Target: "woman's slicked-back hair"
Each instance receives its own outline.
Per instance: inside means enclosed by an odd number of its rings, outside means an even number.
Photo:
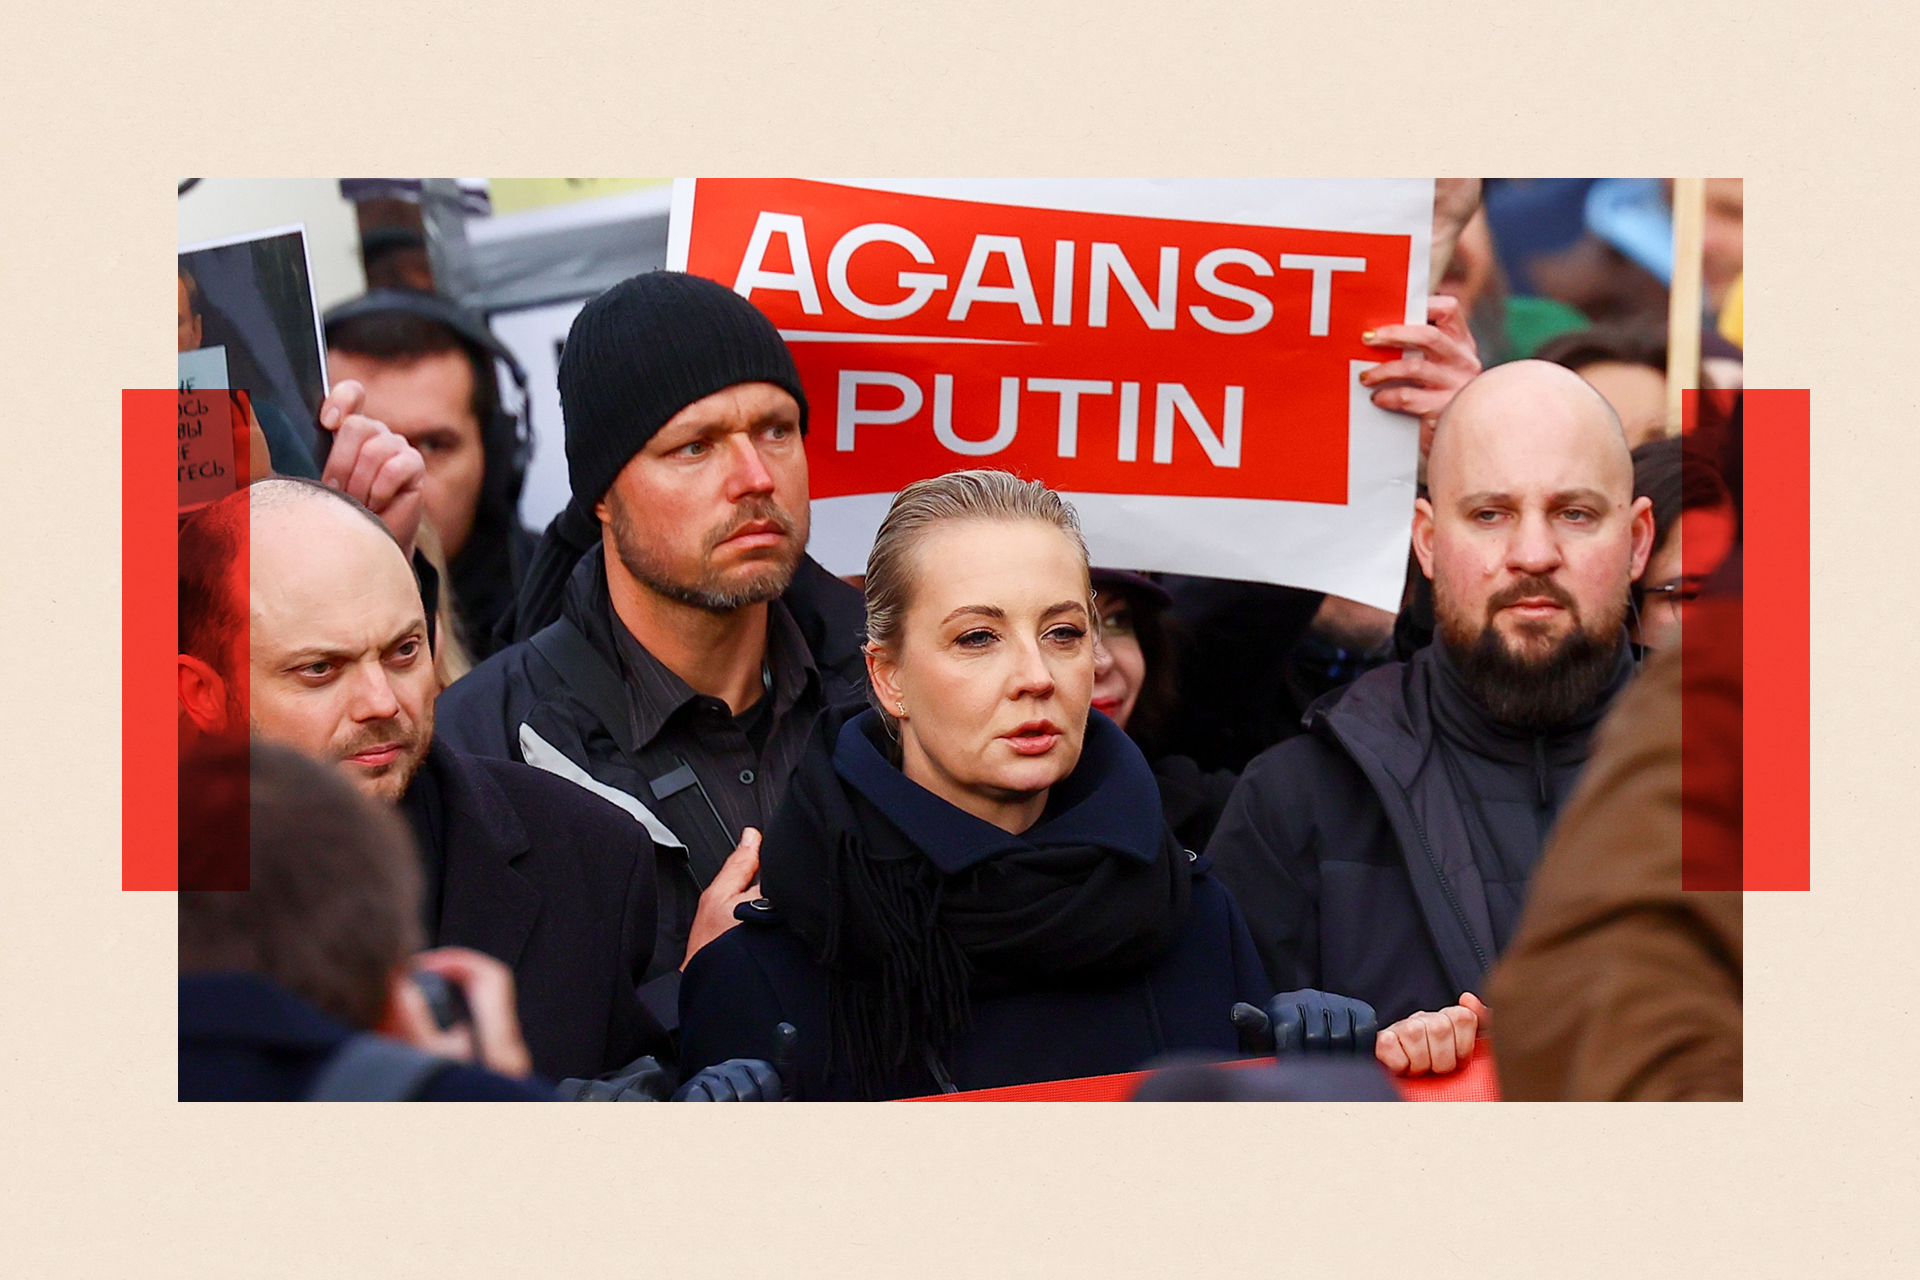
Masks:
[[[1066,535],[1078,551],[1084,572],[1088,556],[1076,511],[1061,495],[1036,481],[1026,481],[1003,470],[977,469],[954,472],[909,484],[897,494],[876,535],[869,558],[865,580],[866,628],[868,641],[884,650],[896,651],[904,618],[911,605],[919,545],[934,527],[957,521],[1008,522],[1032,520],[1053,526]],[[894,729],[894,717],[869,688],[869,696],[880,715]]]

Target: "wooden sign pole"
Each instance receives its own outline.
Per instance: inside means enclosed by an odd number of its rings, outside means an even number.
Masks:
[[[1675,178],[1672,193],[1673,227],[1673,268],[1669,299],[1666,428],[1669,437],[1681,434],[1684,391],[1696,389],[1699,375],[1702,316],[1704,201],[1704,180],[1699,178]]]

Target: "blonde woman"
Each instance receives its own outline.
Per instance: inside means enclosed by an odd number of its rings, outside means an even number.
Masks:
[[[1232,1006],[1273,994],[1232,898],[1167,831],[1154,778],[1139,750],[1108,717],[1088,715],[1096,678],[1096,625],[1086,553],[1073,509],[1054,492],[1002,472],[972,470],[917,483],[899,493],[875,540],[865,581],[871,707],[825,713],[762,848],[763,901],[741,910],[746,922],[705,947],[687,967],[682,988],[682,1067],[688,1073],[731,1057],[771,1057],[777,1023],[793,1023],[798,1096],[811,1099],[896,1097],[1126,1071],[1170,1050],[1236,1051]]]

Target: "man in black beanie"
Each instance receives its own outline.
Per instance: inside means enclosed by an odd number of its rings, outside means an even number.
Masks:
[[[547,531],[521,590],[514,643],[450,687],[439,701],[440,736],[464,751],[540,766],[618,804],[647,829],[657,850],[660,905],[654,961],[641,995],[667,1026],[675,1023],[679,970],[694,951],[734,923],[734,908],[757,898],[758,835],[781,798],[814,716],[824,705],[863,697],[860,596],[804,555],[809,529],[805,396],[791,355],[773,324],[747,301],[713,280],[658,271],[628,279],[588,303],[571,327],[558,370],[572,498]]]

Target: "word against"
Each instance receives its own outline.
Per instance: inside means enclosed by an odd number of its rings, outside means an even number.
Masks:
[[[1324,337],[1329,332],[1334,276],[1367,271],[1365,257],[1284,252],[1271,259],[1244,247],[1217,247],[1193,259],[1190,276],[1182,276],[1180,246],[1156,246],[1152,290],[1120,244],[1096,240],[1085,246],[1085,292],[1079,290],[1082,246],[1071,239],[1036,244],[1036,252],[1050,254],[1052,266],[1045,320],[1023,237],[975,233],[956,283],[949,289],[949,274],[902,269],[892,279],[901,295],[885,302],[859,293],[849,279],[855,254],[871,245],[886,244],[902,249],[918,267],[940,265],[926,241],[910,229],[889,222],[867,222],[837,237],[826,259],[825,282],[831,298],[849,313],[862,319],[890,321],[915,316],[941,295],[950,294],[943,318],[965,323],[977,304],[1016,307],[1022,325],[1068,327],[1079,317],[1088,328],[1107,328],[1116,288],[1148,330],[1174,330],[1184,315],[1207,332],[1238,335],[1260,332],[1276,318],[1273,300],[1248,280],[1236,284],[1220,277],[1226,267],[1240,267],[1253,279],[1274,277],[1275,270],[1304,272],[1312,279],[1305,334]],[[806,316],[825,313],[803,216],[761,210],[731,287],[751,300],[757,291],[791,292]],[[1213,301],[1180,305],[1184,280]],[[767,266],[779,236],[787,269]],[[1214,308],[1219,301],[1233,304],[1224,316]],[[986,284],[989,276],[1007,283]]]

